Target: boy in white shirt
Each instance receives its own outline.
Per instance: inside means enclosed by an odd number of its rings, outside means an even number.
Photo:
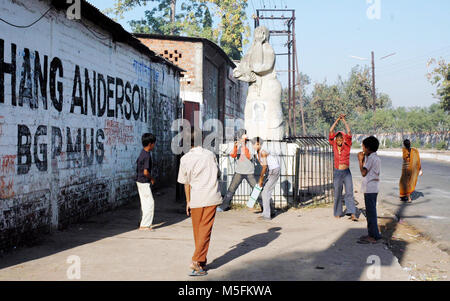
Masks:
[[[376,205],[377,197],[379,190],[381,163],[380,159],[377,155],[376,151],[378,150],[379,144],[378,139],[373,136],[367,137],[369,138],[364,139],[362,144],[363,152],[358,153],[358,158],[360,170],[363,178],[362,181],[362,190],[364,194],[368,231],[368,235],[360,237],[358,243],[364,244],[375,243],[379,242],[382,237],[378,229]]]

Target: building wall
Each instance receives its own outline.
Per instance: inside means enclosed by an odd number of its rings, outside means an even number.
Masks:
[[[157,137],[157,144],[153,154],[155,164],[154,175],[160,183],[174,182],[176,160],[170,149],[172,134],[169,127],[180,111],[179,88],[179,76],[171,65],[152,62],[150,58],[126,44],[113,42],[108,33],[87,20],[82,20],[91,31],[77,21],[69,20],[63,11],[51,10],[45,17],[30,28],[19,29],[0,22],[0,250],[19,244],[40,232],[47,232],[53,228],[61,228],[95,214],[112,209],[130,200],[137,192],[134,180],[136,166],[135,161],[142,147],[140,139],[144,132],[153,132]],[[3,1],[0,13],[14,23],[22,24],[26,20],[37,20],[49,7],[46,1],[17,1]]]
[[[229,61],[220,53],[208,43],[177,40],[144,38],[139,38],[147,47],[164,57],[185,70],[184,76],[180,81],[180,96],[183,101],[190,101],[200,103],[201,117],[199,121],[200,126],[203,127],[203,123],[209,119],[218,119],[222,121],[225,127],[223,131],[232,133],[238,129],[243,127],[244,110],[247,93],[248,84],[237,80],[232,77],[232,67]],[[236,123],[235,120],[242,120]]]

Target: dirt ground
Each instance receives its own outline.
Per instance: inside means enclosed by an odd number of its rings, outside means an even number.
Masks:
[[[387,246],[398,259],[404,271],[409,273],[410,280],[425,281],[437,281],[435,280],[445,281],[449,280],[450,268],[450,255],[446,252],[442,251],[438,242],[433,241],[432,239],[402,220],[398,220],[394,215],[378,204],[378,219],[379,227],[383,237],[386,241]],[[355,198],[359,204],[358,208],[364,207],[364,198],[362,193],[355,189]],[[355,183],[354,187],[360,187],[359,183]]]
[[[432,242],[404,223],[396,221],[379,206],[379,224],[388,244],[362,245],[355,243],[359,237],[367,234],[366,219],[361,214],[359,222],[353,222],[344,217],[336,220],[332,215],[332,204],[298,208],[282,211],[271,221],[259,221],[258,214],[241,207],[216,215],[208,257],[208,276],[197,278],[188,276],[190,262],[194,246],[191,221],[185,214],[185,205],[176,202],[174,190],[168,189],[155,193],[155,232],[137,230],[140,217],[140,204],[136,199],[124,207],[91,218],[83,223],[71,225],[65,231],[57,231],[40,239],[39,244],[29,247],[20,247],[0,258],[0,280],[70,280],[67,275],[71,266],[70,257],[75,256],[80,259],[81,280],[111,280],[192,281],[203,280],[228,281],[335,280],[448,280],[449,268],[449,255],[441,250]],[[373,266],[368,260],[374,256],[380,260],[380,277],[373,277]],[[360,193],[355,193],[360,209],[364,203]]]

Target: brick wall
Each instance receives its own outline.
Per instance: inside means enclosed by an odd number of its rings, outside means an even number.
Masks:
[[[76,21],[69,20],[63,11],[51,10],[44,18],[30,28],[19,29],[0,22],[0,249],[6,249],[24,243],[39,233],[65,227],[69,224],[124,204],[137,194],[134,178],[136,165],[135,161],[142,147],[140,139],[144,132],[153,132],[157,137],[157,144],[153,154],[155,164],[154,175],[160,183],[175,183],[176,160],[170,149],[172,134],[169,127],[180,111],[179,86],[179,76],[175,68],[168,64],[153,62],[150,57],[123,43],[114,42],[109,33],[87,20],[82,20],[91,30]],[[8,17],[8,21],[19,24],[38,19],[49,7],[46,1],[18,1],[4,1],[0,9],[0,15]]]

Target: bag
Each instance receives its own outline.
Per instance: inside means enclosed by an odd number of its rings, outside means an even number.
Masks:
[[[261,194],[262,188],[258,186],[260,185],[256,185],[252,191],[252,192],[247,203],[247,207],[249,208],[253,208],[257,199],[258,199],[260,192]]]

